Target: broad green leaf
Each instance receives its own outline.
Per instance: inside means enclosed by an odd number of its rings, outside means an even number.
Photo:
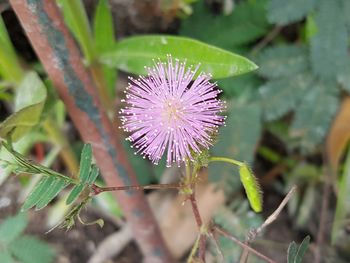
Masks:
[[[14,263],[16,262],[12,257],[10,253],[6,250],[1,250],[0,248],[0,258],[2,263]]]
[[[100,54],[109,50],[112,48],[115,42],[114,31],[113,19],[111,11],[107,0],[99,0],[96,10],[94,20],[94,37],[96,52]],[[115,95],[115,87],[117,76],[117,70],[104,65],[102,69],[110,94],[114,97]]]
[[[295,257],[294,263],[301,263],[304,255],[309,245],[310,241],[310,236],[306,236],[300,245],[298,249],[297,253]]]
[[[93,164],[91,167],[91,168],[88,180],[87,179],[87,184],[91,185],[92,184],[94,183],[97,178],[99,174],[99,170],[97,166]]]
[[[49,245],[43,242],[38,239],[31,236],[23,236],[18,238],[10,244],[9,249],[12,253],[20,262],[25,263],[49,263],[53,262],[54,258],[54,254],[53,250],[49,246]]]
[[[158,58],[163,61],[167,61],[167,55],[171,54],[173,58],[182,61],[187,61],[188,65],[194,65],[201,64],[200,70],[207,73],[211,73],[214,79],[218,79],[243,74],[256,69],[257,67],[254,63],[243,57],[213,46],[192,39],[181,37],[162,35],[150,35],[144,36],[131,37],[121,41],[115,45],[113,51],[105,54],[101,57],[101,61],[107,64],[118,68],[127,72],[138,74],[147,74],[145,67],[152,67],[154,63],[153,59],[157,60]]]
[[[226,127],[221,127],[218,137],[218,141],[214,145],[211,151],[213,156],[221,156],[233,158],[239,160],[243,160],[249,163],[253,161],[255,150],[260,137],[261,127],[261,122],[260,118],[261,114],[261,108],[258,104],[254,103],[249,104],[243,103],[232,102],[233,106],[230,108],[226,122]],[[211,163],[209,166],[209,179],[214,182],[219,182],[230,192],[237,191],[240,186],[238,170],[230,165],[224,165],[216,163]]]
[[[99,0],[98,4],[96,8],[96,11],[94,19],[94,33],[95,45],[96,49],[99,53],[102,52],[107,51],[112,48],[115,42],[114,33],[113,19],[111,11],[107,0]]]
[[[262,76],[268,78],[291,77],[295,76],[295,74],[303,72],[309,68],[308,58],[308,54],[307,50],[303,47],[299,46],[291,46],[277,46],[265,49],[258,58],[259,69],[257,73]]]
[[[79,178],[82,183],[86,183],[89,177],[90,170],[92,159],[92,149],[91,144],[84,144],[84,146],[81,153],[80,163]]]
[[[57,195],[63,188],[67,186],[67,182],[65,180],[59,179],[55,179],[53,183],[49,186],[42,196],[39,201],[36,205],[36,210],[39,210],[45,207],[53,198],[57,196]]]
[[[39,122],[43,107],[45,102],[46,96],[46,89],[43,83],[39,77],[35,72],[31,72],[26,75],[16,91],[15,104],[15,108],[16,112],[11,115],[0,124],[0,137],[6,138],[11,132],[11,137],[13,141],[16,141],[31,130],[33,126]]]
[[[93,44],[93,40],[88,19],[82,0],[56,0],[62,10],[64,17],[66,23],[74,35],[83,51],[84,56],[88,63],[91,63],[95,57],[95,52]]]
[[[1,45],[0,54],[0,74],[3,78],[5,80],[9,82],[18,84],[21,80],[23,76],[23,73],[12,44],[7,31],[5,25],[1,16],[0,17],[0,47]]]
[[[28,197],[27,198],[24,204],[22,205],[21,210],[24,211],[25,211],[31,208],[37,204],[40,200],[49,187],[51,185],[52,185],[55,179],[55,178],[51,176],[49,177],[44,176],[32,191]]]
[[[268,18],[271,23],[275,23],[280,25],[284,25],[301,20],[315,8],[316,0],[293,0],[289,1],[283,0],[270,0],[268,7]]]
[[[16,215],[11,217],[6,218],[0,225],[0,243],[4,243],[7,244],[11,242],[19,236],[25,229],[27,225],[27,222],[26,215],[22,213],[20,213]]]
[[[332,244],[335,244],[337,242],[337,238],[341,229],[345,227],[344,221],[346,222],[347,215],[350,210],[350,204],[349,206],[350,198],[349,194],[350,190],[350,149],[349,147],[347,154],[345,165],[341,178],[338,183],[338,192],[336,206],[335,214],[333,222],[331,237]]]
[[[342,8],[340,4],[340,0],[329,1],[327,0],[320,0],[319,8],[315,14],[315,21],[317,28],[317,32],[311,40],[311,65],[314,73],[323,78],[328,79],[335,79],[338,73],[342,71],[349,59],[348,46],[349,35],[345,25],[344,17],[342,15]]]
[[[316,82],[313,86],[305,95],[296,110],[294,119],[292,124],[291,131],[292,136],[300,139],[300,145],[304,151],[308,152],[313,151],[318,143],[322,142],[323,139],[327,132],[338,107],[338,95],[336,87],[336,83],[330,82]]]
[[[84,189],[85,185],[83,184],[77,184],[79,185],[75,185],[71,191],[68,197],[67,196],[66,204],[68,205],[74,202],[76,199]]]
[[[250,43],[266,34],[270,27],[266,19],[265,0],[261,0],[257,1],[242,1],[237,4],[230,15],[214,15],[205,5],[204,1],[199,1],[194,6],[194,13],[188,18],[183,20],[180,29],[180,34],[186,36],[194,38],[209,44],[217,46],[231,51],[235,51],[235,47]]]
[[[293,241],[292,241],[289,246],[287,252],[287,263],[295,263],[295,259],[298,249],[298,248],[297,244]]]
[[[294,110],[302,98],[310,88],[312,88],[313,83],[312,74],[301,74],[291,77],[279,79],[272,80],[267,82],[259,88],[259,94],[260,92],[262,106],[264,113],[264,118],[268,121],[276,120],[281,117],[285,114],[292,110]]]

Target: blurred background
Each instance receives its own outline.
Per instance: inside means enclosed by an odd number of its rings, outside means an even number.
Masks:
[[[69,23],[69,3],[64,0],[57,0],[84,56],[88,60],[89,41],[94,42],[95,54],[107,52],[115,42],[130,36],[145,34],[167,34],[193,38],[247,57],[259,66],[258,70],[241,76],[217,80],[218,86],[223,90],[222,99],[226,100],[228,108],[226,126],[221,128],[216,144],[210,149],[213,155],[230,157],[250,164],[261,185],[264,195],[263,213],[257,214],[250,209],[239,179],[238,171],[229,165],[213,164],[201,172],[202,179],[198,188],[198,203],[205,219],[211,218],[243,241],[251,228],[259,226],[277,207],[294,184],[298,189],[274,223],[265,229],[252,246],[278,262],[287,262],[287,248],[292,241],[299,243],[309,234],[311,243],[303,262],[350,262],[349,214],[350,208],[350,97],[350,64],[349,60],[350,0],[132,0],[74,0],[82,16],[80,29],[87,25],[88,31],[82,33]],[[62,193],[44,210],[5,219],[16,214],[25,198],[39,179],[22,175],[9,177],[11,170],[0,168],[0,246],[10,246],[14,256],[25,262],[41,263],[50,262],[142,262],[142,257],[123,218],[121,209],[109,193],[99,195],[82,215],[88,222],[102,217],[106,225],[101,229],[97,226],[84,226],[78,223],[68,232],[58,229],[48,234],[43,234],[57,224],[68,210]],[[23,137],[16,144],[16,149],[30,158],[65,174],[75,174],[78,169],[78,162],[83,143],[30,44],[8,2],[1,1],[1,34],[0,59],[9,63],[0,63],[0,121],[4,120],[14,112],[32,105],[40,105]],[[190,208],[182,205],[184,198],[170,191],[148,191],[147,195],[158,218],[169,249],[179,262],[185,262],[198,232]],[[126,141],[124,147],[141,185],[178,181],[181,171],[177,168],[165,168],[164,162],[156,166],[134,154]],[[116,116],[127,80],[127,73],[103,66],[107,95],[112,101],[112,115]],[[237,262],[243,249],[226,239],[220,238],[219,243],[225,257],[224,262]],[[221,262],[214,244],[208,243],[207,262]],[[35,72],[43,82],[32,76],[24,83],[18,83],[17,77],[28,71]],[[13,237],[4,235],[4,228],[16,229]],[[251,255],[247,262],[264,262]],[[26,251],[21,245],[29,242],[33,245]],[[25,101],[33,92],[39,95]]]

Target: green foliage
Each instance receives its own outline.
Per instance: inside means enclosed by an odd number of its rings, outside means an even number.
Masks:
[[[116,44],[112,52],[108,52],[101,57],[101,61],[111,66],[117,67],[118,69],[137,74],[147,74],[147,67],[152,67],[154,63],[152,59],[160,59],[163,61],[167,59],[167,55],[171,54],[173,58],[179,59],[181,61],[187,61],[188,64],[193,65],[201,64],[200,70],[206,73],[210,73],[216,79],[229,77],[246,73],[256,69],[257,67],[254,63],[243,57],[210,45],[194,40],[188,38],[162,35],[144,36],[131,37],[121,41]]]
[[[316,4],[317,0],[294,0],[290,1],[280,0],[271,0],[268,5],[267,10],[268,8],[268,18],[271,23],[275,23],[280,25],[284,25],[301,20],[308,14],[312,12]]]
[[[262,224],[262,220],[260,216],[249,210],[249,204],[244,200],[235,199],[231,207],[227,208],[220,208],[214,217],[215,223],[221,226],[229,232],[234,233],[235,237],[241,240],[245,240],[246,236],[250,229],[257,228]],[[224,255],[224,262],[235,262],[239,259],[242,252],[242,249],[230,240],[220,236],[219,241],[219,245]],[[250,257],[248,262],[253,263],[264,262],[259,259],[254,257]],[[212,248],[214,254],[216,249]],[[222,262],[219,259],[218,262]]]
[[[291,135],[300,138],[300,146],[305,150],[310,152],[322,141],[326,134],[338,107],[338,93],[336,89],[336,84],[332,82],[323,82],[319,81],[319,82],[314,83],[312,89],[308,90],[297,109],[296,110],[294,119],[291,128]]]
[[[90,144],[85,144],[83,147],[81,154],[80,160],[79,181],[73,188],[67,198],[66,203],[68,205],[72,203],[83,193],[86,186],[90,186],[94,183],[97,178],[99,174],[99,170],[95,164],[92,164],[92,148]]]
[[[28,263],[48,263],[53,262],[54,256],[54,252],[47,244],[32,236],[22,234],[28,224],[25,214],[20,213],[15,216],[8,218],[0,224],[0,256],[1,262],[6,263],[13,263],[17,262]]]
[[[34,72],[29,72],[24,78],[18,87],[16,91],[15,102],[15,112],[6,119],[0,124],[0,137],[4,138],[11,135],[11,140],[16,141],[27,133],[39,122],[46,98],[47,95],[46,88],[41,80],[38,75]]]
[[[307,50],[304,46],[288,45],[281,46],[276,46],[267,48],[259,55],[258,59],[259,69],[257,73],[262,76],[266,78],[276,78],[292,76],[296,74],[301,73],[308,69],[309,67],[307,56],[308,55]]]
[[[64,17],[66,23],[78,42],[83,51],[84,56],[89,64],[94,60],[95,56],[95,48],[94,48],[92,35],[89,24],[88,17],[87,17],[83,3],[81,0],[56,0],[62,10]]]
[[[260,138],[261,126],[260,116],[261,114],[261,109],[259,105],[254,103],[250,104],[237,104],[229,108],[228,117],[226,121],[226,127],[222,127],[218,136],[219,140],[213,147],[211,151],[213,156],[221,156],[230,157],[241,160],[245,160],[249,163],[253,161],[255,149]],[[231,192],[237,191],[240,186],[238,174],[238,170],[230,166],[220,164],[214,163],[209,165],[209,179],[214,182],[219,182],[226,191]],[[234,175],[236,172],[237,176]]]
[[[21,81],[23,73],[20,66],[15,52],[11,42],[7,31],[5,25],[1,16],[0,17],[0,47],[1,45],[0,54],[0,74],[4,79],[5,80],[11,83],[18,83]]]
[[[82,183],[85,183],[88,179],[91,165],[92,159],[92,149],[91,144],[84,144],[81,154],[80,163],[79,178]]]
[[[287,255],[287,263],[301,263],[304,255],[309,245],[310,241],[310,236],[306,236],[298,248],[297,244],[294,241],[289,245]]]
[[[93,24],[94,40],[96,51],[98,55],[108,51],[113,48],[115,42],[114,33],[114,27],[112,14],[107,0],[100,0],[97,5],[94,19]],[[110,93],[114,98],[115,95],[115,85],[117,77],[117,72],[115,69],[111,68],[106,65],[105,64],[102,68],[105,80],[106,80],[108,89]]]
[[[311,40],[311,63],[313,71],[320,77],[330,79],[328,78],[335,79],[338,73],[342,71],[349,59],[348,50],[348,42],[349,36],[348,31],[345,25],[345,16],[342,16],[342,6],[340,0],[329,1],[327,0],[321,0],[315,14],[315,21],[317,28],[317,32]]]
[[[10,244],[12,241],[22,234],[25,229],[27,225],[27,222],[25,214],[21,213],[20,213],[16,215],[16,216],[8,218],[1,223],[0,228],[0,243]]]
[[[250,43],[266,34],[269,28],[266,18],[265,6],[266,2],[265,0],[260,0],[258,1],[241,1],[233,10],[232,14],[225,16],[212,14],[206,6],[200,1],[194,5],[194,14],[190,17],[182,22],[180,33],[182,35],[195,38],[204,42],[230,50],[236,50],[237,46],[239,46]]]
[[[333,222],[331,238],[332,244],[335,244],[339,235],[341,229],[344,228],[347,216],[347,212],[350,208],[349,203],[350,205],[350,198],[349,194],[350,190],[350,149],[349,147],[347,154],[345,165],[342,175],[338,183],[338,192],[336,208],[335,214]]]
[[[283,116],[292,110],[295,110],[303,97],[306,91],[312,88],[313,84],[313,80],[311,75],[306,73],[307,74],[301,74],[294,76],[271,80],[262,85],[259,90],[260,94],[260,98],[263,110],[265,120],[270,121],[275,120]]]

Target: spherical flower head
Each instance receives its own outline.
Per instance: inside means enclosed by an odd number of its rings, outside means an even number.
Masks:
[[[207,149],[212,143],[212,135],[218,132],[218,127],[224,124],[225,117],[220,114],[225,107],[225,103],[217,98],[221,91],[216,88],[216,84],[210,82],[210,75],[201,73],[194,79],[200,65],[194,69],[190,66],[186,68],[186,62],[174,61],[169,55],[166,63],[159,61],[152,68],[148,68],[148,76],[137,79],[130,78],[129,84],[125,91],[127,99],[121,100],[127,104],[120,112],[123,130],[132,134],[127,139],[131,141],[137,152],[147,157],[156,165],[166,151],[167,153],[166,162],[168,167],[175,162],[178,166],[187,159],[192,160],[194,153],[200,153],[203,149]]]

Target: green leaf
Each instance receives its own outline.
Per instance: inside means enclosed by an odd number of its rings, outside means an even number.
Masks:
[[[316,0],[294,0],[290,1],[280,0],[271,0],[268,5],[268,18],[271,23],[275,23],[280,25],[284,25],[301,20],[315,8]]]
[[[92,149],[91,144],[84,144],[84,146],[81,153],[80,163],[79,178],[82,183],[86,183],[88,179],[91,165],[92,159]]]
[[[306,236],[300,245],[297,252],[295,256],[294,262],[292,263],[301,263],[304,255],[309,245],[310,241],[310,236]]]
[[[342,71],[349,59],[348,48],[348,40],[349,38],[344,19],[342,15],[342,8],[338,0],[331,1],[325,0],[321,0],[319,6],[319,8],[315,14],[315,21],[318,31],[311,40],[311,65],[314,73],[323,78],[328,79],[334,79],[338,73]]]
[[[220,89],[224,90],[224,95],[226,98],[235,97],[246,96],[250,97],[251,93],[255,91],[257,87],[261,84],[261,80],[257,77],[257,75],[252,73],[248,73],[240,76],[222,79],[218,80],[217,83]]]
[[[10,244],[9,249],[12,253],[20,262],[27,263],[48,263],[53,262],[54,257],[54,253],[52,249],[45,243],[36,238],[29,236],[23,236],[18,238]]]
[[[259,92],[261,97],[261,101],[265,120],[270,121],[275,120],[281,117],[290,111],[295,109],[301,99],[306,93],[308,89],[312,88],[313,80],[311,74],[301,74],[291,77],[273,80],[267,82],[259,88]]]
[[[338,82],[341,84],[342,88],[348,92],[350,95],[350,62],[348,61],[342,71],[340,72],[339,73],[337,77]]]
[[[318,143],[322,142],[323,139],[327,132],[338,107],[338,97],[336,83],[330,82],[317,82],[306,94],[296,110],[291,129],[291,135],[294,137],[300,138],[300,145],[304,151],[309,152],[313,151]]]
[[[349,207],[350,199],[349,193],[350,191],[350,148],[348,148],[347,155],[343,172],[341,177],[338,183],[338,193],[336,205],[335,215],[333,221],[331,236],[331,241],[333,245],[338,241],[337,237],[338,237],[340,230],[344,228],[345,226],[344,222],[346,222],[348,211],[349,213],[350,205]]]
[[[19,236],[25,229],[27,225],[27,219],[25,214],[21,213],[11,217],[6,218],[1,224],[0,227],[0,243],[4,243],[7,244],[11,242]]]
[[[257,1],[242,1],[237,4],[230,15],[215,15],[206,7],[202,0],[194,5],[194,14],[181,22],[180,34],[186,36],[194,38],[209,44],[233,51],[235,47],[250,43],[266,34],[269,29],[269,24],[267,24],[265,7],[266,1],[262,0]]]
[[[66,23],[74,35],[81,47],[85,58],[89,64],[94,60],[95,56],[95,52],[93,44],[93,40],[88,19],[85,10],[84,6],[81,0],[57,0],[58,3],[62,10],[64,17]]]
[[[16,141],[31,130],[33,126],[39,122],[43,107],[45,102],[46,96],[46,89],[43,83],[39,77],[35,72],[31,72],[26,75],[16,91],[15,107],[16,112],[11,115],[0,124],[0,137],[6,138],[11,132],[11,137],[13,141]]]
[[[99,54],[108,51],[113,47],[115,42],[114,33],[114,27],[112,14],[107,0],[100,0],[97,5],[94,20],[94,37],[96,52]],[[115,94],[115,84],[117,77],[117,71],[113,68],[111,68],[106,65],[103,65],[102,70],[110,93],[114,98]]]
[[[21,210],[21,211],[25,211],[31,208],[37,204],[40,200],[49,187],[54,182],[55,178],[51,176],[47,177],[48,176],[44,176],[32,191],[28,197],[27,198],[24,204],[22,205]]]
[[[65,180],[59,179],[55,179],[51,185],[49,186],[40,199],[36,205],[36,210],[39,210],[45,207],[53,198],[57,196],[57,195],[61,190],[67,186],[67,182]]]
[[[2,263],[15,263],[15,260],[14,260],[9,252],[5,250],[0,250],[0,258]]]
[[[189,65],[201,64],[200,70],[207,73],[211,73],[215,79],[223,78],[243,74],[256,69],[257,67],[254,63],[243,57],[201,42],[187,38],[163,35],[150,35],[146,36],[131,37],[117,43],[112,52],[104,54],[100,60],[105,63],[125,71],[137,74],[147,74],[145,67],[152,67],[154,63],[153,59],[160,59],[163,61],[167,60],[167,54],[171,54],[173,58],[182,61],[186,60]]]
[[[267,78],[276,78],[289,76],[291,77],[298,73],[303,72],[309,68],[308,58],[308,54],[307,49],[301,46],[290,45],[288,46],[277,46],[265,49],[258,58],[259,70],[256,72],[260,75]]]
[[[69,205],[75,201],[76,199],[84,189],[85,184],[77,184],[79,185],[75,185],[71,191],[66,201],[66,204]]]
[[[226,121],[226,127],[221,127],[218,137],[219,141],[214,146],[211,151],[213,156],[221,156],[233,158],[239,160],[243,160],[248,163],[253,161],[255,150],[260,137],[261,129],[261,122],[260,118],[261,114],[261,107],[255,103],[248,104],[235,102],[228,112],[228,117]],[[209,179],[214,182],[220,182],[226,190],[230,192],[237,191],[240,186],[239,178],[237,169],[230,166],[215,163],[209,164]],[[237,176],[233,175],[237,171]]]
[[[99,174],[99,170],[96,165],[93,164],[91,167],[91,168],[88,180],[87,179],[87,184],[91,185],[92,184],[94,183],[97,178]]]
[[[113,19],[108,2],[107,0],[99,0],[98,4],[96,8],[96,11],[94,19],[94,31],[95,45],[96,49],[99,53],[102,52],[107,51],[112,48],[115,42],[114,36],[114,32]]]
[[[21,80],[23,76],[23,73],[16,54],[12,44],[5,26],[2,16],[0,16],[0,47],[1,45],[0,54],[0,74],[4,80],[14,83],[18,84]]]
[[[288,248],[287,253],[287,263],[295,263],[295,259],[298,249],[298,248],[297,244],[293,241],[294,242],[291,242]]]

